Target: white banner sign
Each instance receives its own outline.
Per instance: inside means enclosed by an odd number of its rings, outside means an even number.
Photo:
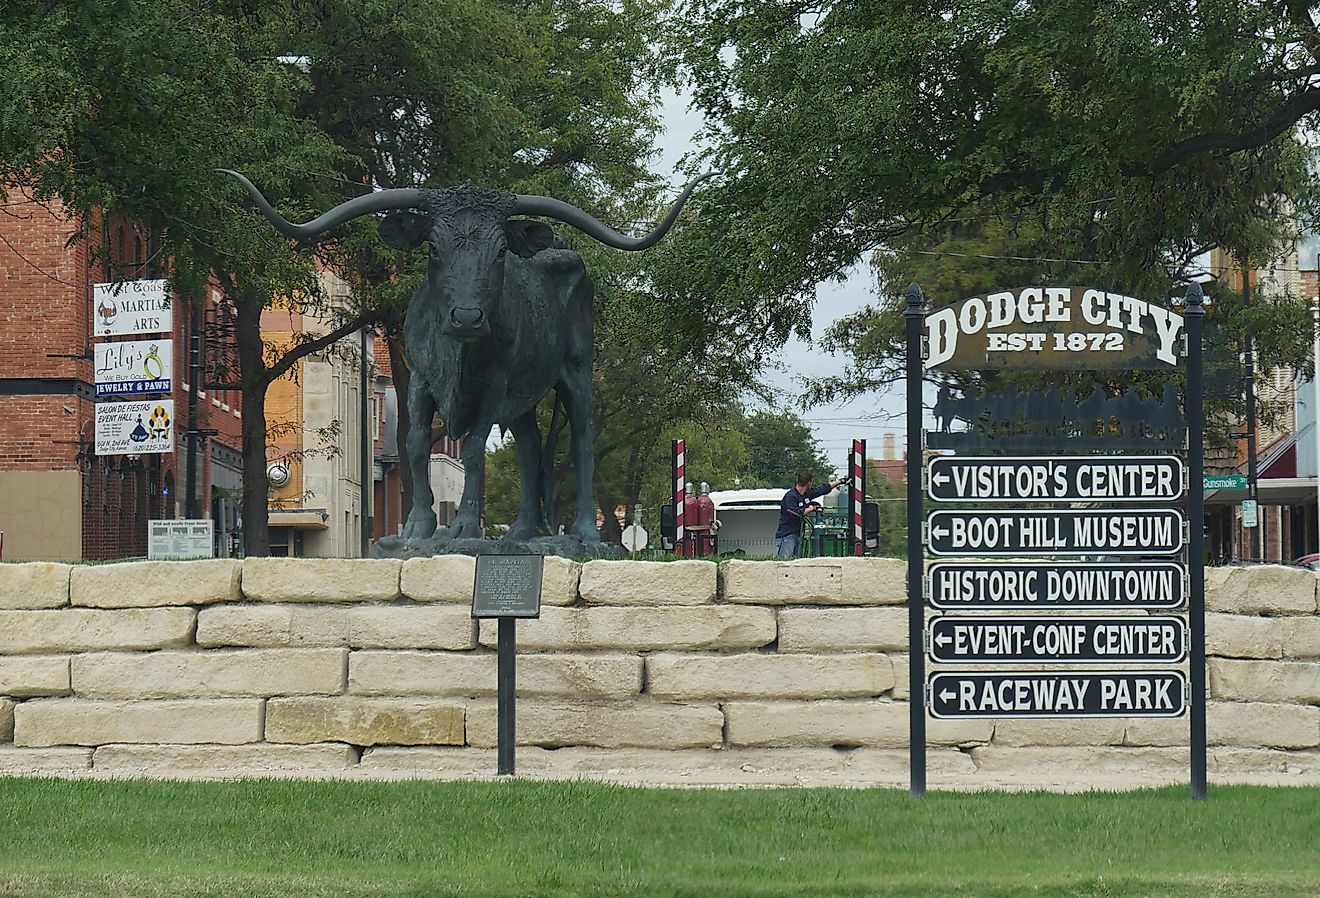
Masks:
[[[114,455],[168,453],[174,450],[174,400],[154,400],[156,401],[106,402],[96,404],[95,446],[97,455]]]
[[[214,558],[214,545],[213,540],[214,522],[206,519],[193,520],[184,519],[180,520],[149,520],[148,559]]]
[[[94,346],[94,371],[97,396],[170,392],[172,388],[172,339],[167,337],[154,340],[99,343]]]
[[[173,333],[172,298],[163,279],[111,283],[100,283],[93,286],[95,333],[99,337],[162,333]]]

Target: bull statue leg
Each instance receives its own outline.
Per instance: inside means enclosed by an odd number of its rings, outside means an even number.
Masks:
[[[481,538],[483,534],[480,522],[480,511],[479,504],[484,476],[486,445],[493,422],[488,421],[471,428],[464,437],[461,449],[461,456],[465,470],[464,488],[457,515],[449,530],[451,538]]]
[[[402,535],[406,539],[427,539],[434,535],[437,523],[434,507],[434,498],[429,475],[429,467],[431,447],[431,425],[436,408],[434,400],[426,389],[422,378],[415,374],[410,381],[407,401],[411,423],[406,442],[407,461],[412,475],[413,489],[412,505],[405,523]]]
[[[594,452],[592,429],[592,392],[591,371],[589,361],[586,366],[572,366],[560,384],[569,418],[572,438],[572,456],[577,489],[576,512],[571,534],[584,542],[599,542],[600,538],[596,523],[596,509],[593,496]]]
[[[541,465],[542,459],[541,438],[534,408],[511,420],[509,427],[515,441],[520,473],[520,501],[516,517],[505,539],[525,541],[544,532],[545,524],[541,500]]]

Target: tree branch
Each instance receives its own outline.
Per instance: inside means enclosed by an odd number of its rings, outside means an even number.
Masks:
[[[1320,109],[1320,87],[1311,87],[1291,96],[1260,125],[1239,133],[1211,132],[1179,141],[1148,166],[1132,166],[1122,170],[1124,175],[1132,177],[1151,177],[1161,174],[1188,157],[1214,150],[1226,150],[1230,153],[1262,146],[1272,141],[1293,126],[1305,115]]]
[[[288,372],[297,361],[307,356],[320,351],[361,328],[374,319],[373,315],[363,313],[354,317],[339,327],[320,337],[297,346],[286,352],[279,362],[263,371],[263,381],[267,386]]]

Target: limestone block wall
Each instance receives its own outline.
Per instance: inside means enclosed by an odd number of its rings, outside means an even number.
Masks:
[[[261,559],[76,566],[40,562],[0,565],[0,774],[129,775],[469,776],[493,773],[496,738],[495,625],[470,619],[473,558],[453,556],[411,560]],[[577,562],[546,559],[541,619],[518,622],[519,770],[530,775],[587,776],[683,783],[906,783],[909,710],[905,563],[890,559],[814,559],[789,562]],[[1212,781],[1320,781],[1320,575],[1265,565],[1207,571],[1210,774]],[[1186,780],[1188,720],[928,720],[930,785],[1139,785]]]

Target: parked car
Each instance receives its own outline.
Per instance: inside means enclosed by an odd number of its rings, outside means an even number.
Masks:
[[[1292,564],[1315,571],[1320,571],[1320,553],[1316,553],[1303,556],[1295,560]]]

